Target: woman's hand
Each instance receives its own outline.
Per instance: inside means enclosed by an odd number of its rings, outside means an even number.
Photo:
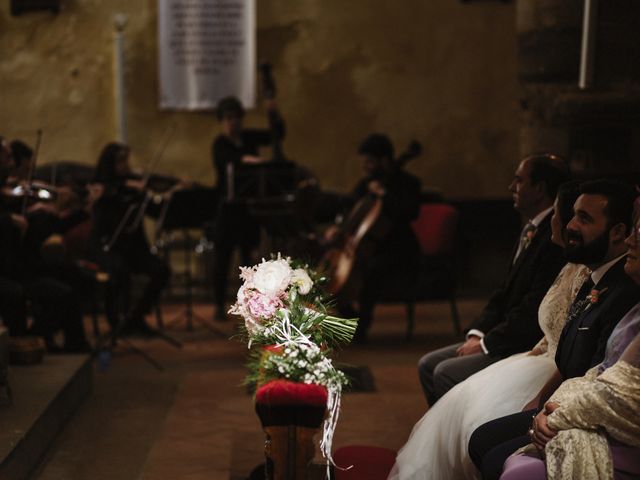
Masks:
[[[531,429],[529,431],[532,442],[539,451],[543,452],[546,445],[549,441],[557,435],[557,432],[549,427],[547,421],[548,417],[559,405],[549,401],[545,406],[544,410],[539,413],[534,417]]]
[[[21,236],[24,236],[28,228],[29,223],[25,216],[11,213],[11,220],[13,224],[18,230],[19,231]]]
[[[144,180],[127,179],[125,182],[125,186],[132,189],[140,192],[144,191],[146,186]]]

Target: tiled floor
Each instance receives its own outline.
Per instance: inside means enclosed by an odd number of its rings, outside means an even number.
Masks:
[[[243,387],[245,345],[233,339],[234,322],[212,323],[221,334],[215,333],[197,324],[195,330],[187,333],[184,322],[171,325],[166,331],[183,342],[183,349],[177,349],[162,340],[133,340],[134,344],[153,357],[164,367],[160,372],[141,357],[119,346],[106,370],[96,365],[94,392],[56,442],[33,478],[40,480],[131,479],[158,480],[193,479],[224,480],[245,478],[263,459],[262,451],[264,438],[249,395]],[[368,344],[348,347],[338,355],[341,362],[371,367],[377,391],[369,393],[348,393],[343,396],[342,410],[334,442],[334,448],[349,444],[370,444],[396,449],[402,445],[415,421],[423,414],[426,406],[417,381],[415,364],[422,353],[455,340],[447,306],[443,304],[427,304],[418,306],[415,336],[411,342],[404,341],[405,321],[401,306],[386,306],[378,308]],[[478,301],[464,301],[459,304],[463,325],[467,324],[483,305]],[[197,305],[196,312],[207,320],[214,316],[211,305]],[[169,320],[183,309],[179,306],[163,306],[164,317]]]

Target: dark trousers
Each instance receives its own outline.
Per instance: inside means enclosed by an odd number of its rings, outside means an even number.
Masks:
[[[421,384],[429,405],[432,405],[452,388],[472,375],[501,359],[500,358],[482,353],[457,357],[456,349],[461,346],[462,342],[436,350],[425,355],[418,361],[418,373]]]
[[[520,412],[493,420],[482,425],[473,432],[469,444],[469,454],[476,467],[481,471],[483,480],[498,480],[502,472],[504,463],[508,457],[518,449],[530,443],[531,440],[527,433],[531,426],[533,417],[539,412],[535,409],[524,412]]]
[[[255,262],[255,255],[259,242],[259,226],[255,217],[249,213],[246,206],[221,203],[216,218],[213,235],[214,245],[214,267],[213,276],[215,303],[220,311],[224,311],[224,307],[227,296],[229,273],[232,255],[236,248],[240,248],[241,261],[244,266],[252,266]]]
[[[144,315],[151,311],[152,306],[157,302],[162,291],[166,286],[169,280],[171,272],[168,266],[163,260],[149,252],[148,248],[142,248],[135,251],[114,251],[101,255],[98,259],[98,263],[109,273],[109,280],[105,294],[105,306],[107,319],[112,327],[116,326],[121,315],[125,316],[130,321],[134,323],[142,322]],[[131,278],[134,273],[145,277],[145,284],[140,295],[136,301],[132,302],[131,296],[132,282]]]
[[[349,317],[357,316],[359,319],[355,338],[364,338],[371,326],[373,319],[373,314],[376,303],[391,297],[402,298],[404,292],[410,291],[417,276],[417,267],[419,259],[419,249],[415,240],[411,238],[401,243],[397,242],[378,246],[374,254],[357,257],[348,283],[345,288],[347,295],[339,294],[337,300],[337,305],[339,312],[342,316]],[[358,305],[358,310],[354,309],[352,305],[354,299]],[[367,245],[362,245],[360,249],[366,251]],[[355,298],[350,298],[355,289]],[[351,288],[351,281],[355,286]]]
[[[62,280],[49,276],[40,276],[26,282],[25,287],[26,296],[33,302],[33,311],[35,323],[34,328],[36,334],[42,335],[47,343],[51,344],[53,333],[60,328],[64,333],[64,348],[72,350],[86,345],[81,305],[81,300],[76,289],[70,284]]]
[[[23,286],[19,283],[8,278],[0,277],[0,316],[8,330],[10,336],[17,336],[24,335],[27,330],[26,296]]]

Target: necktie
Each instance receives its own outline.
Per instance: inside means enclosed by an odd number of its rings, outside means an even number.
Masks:
[[[589,301],[587,298],[595,285],[590,275],[589,278],[585,281],[580,289],[577,294],[570,308],[568,313],[566,325],[567,325],[583,312],[587,305]]]
[[[514,265],[521,254],[529,245],[537,228],[530,220],[525,226],[522,231],[517,250],[513,261]]]

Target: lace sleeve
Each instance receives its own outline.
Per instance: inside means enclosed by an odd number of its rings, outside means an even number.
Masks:
[[[546,336],[544,336],[532,349],[530,353],[530,355],[540,355],[546,353],[548,350],[548,341]]]

